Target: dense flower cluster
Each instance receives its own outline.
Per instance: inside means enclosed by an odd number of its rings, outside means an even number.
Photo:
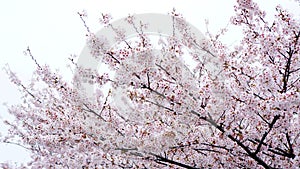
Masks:
[[[174,10],[169,14],[173,19],[173,36],[165,38],[161,37],[156,44],[146,35],[147,25],[130,15],[125,20],[135,30],[137,37],[132,40],[126,38],[123,30],[110,24],[111,16],[103,13],[100,22],[116,33],[116,38],[119,42],[117,46],[109,47],[105,38],[99,37],[87,28],[87,42],[93,56],[108,66],[111,72],[100,73],[94,70],[88,69],[74,63],[77,73],[72,84],[66,83],[58,72],[52,71],[49,66],[39,66],[28,47],[26,52],[37,65],[32,84],[26,87],[7,66],[6,70],[10,78],[24,93],[23,104],[9,107],[9,112],[15,116],[17,121],[5,123],[12,127],[8,136],[1,138],[2,142],[19,144],[32,151],[32,162],[26,165],[33,168],[199,168],[298,168],[300,164],[300,120],[299,116],[300,108],[300,23],[279,5],[276,9],[277,13],[273,22],[265,20],[265,11],[260,10],[257,4],[251,0],[238,0],[235,9],[236,15],[231,18],[232,24],[243,27],[244,36],[240,44],[232,52],[216,38],[210,35],[210,39],[197,39],[181,15]],[[196,66],[192,69],[184,64],[185,55],[190,55]],[[93,96],[90,96],[83,90],[86,84],[94,86]],[[84,22],[85,13],[79,13]],[[8,163],[1,166],[8,169]],[[160,46],[156,50],[155,45]]]

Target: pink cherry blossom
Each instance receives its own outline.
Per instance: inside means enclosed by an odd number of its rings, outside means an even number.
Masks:
[[[32,162],[19,167],[42,168],[209,168],[300,168],[300,117],[300,80],[299,74],[300,68],[300,23],[286,10],[277,5],[275,20],[266,20],[266,14],[253,0],[238,0],[234,9],[236,14],[231,19],[231,24],[239,26],[243,29],[243,37],[240,44],[231,50],[218,38],[227,32],[223,28],[216,36],[208,32],[208,39],[197,39],[183,16],[174,9],[170,14],[173,22],[173,34],[167,38],[161,37],[155,45],[146,33],[148,26],[146,21],[140,22],[130,15],[126,18],[126,22],[131,25],[138,37],[128,40],[123,29],[114,27],[110,22],[112,18],[110,14],[102,14],[100,22],[116,34],[117,45],[109,47],[108,40],[90,31],[85,21],[86,13],[78,13],[87,31],[87,44],[93,57],[107,66],[109,71],[101,72],[75,64],[76,56],[70,57],[71,65],[77,72],[72,83],[67,83],[58,71],[53,71],[49,65],[40,65],[28,47],[26,53],[36,65],[30,85],[25,85],[9,67],[5,68],[9,78],[23,93],[22,104],[10,106],[7,111],[16,117],[16,121],[4,121],[10,127],[8,135],[0,137],[1,142],[22,146],[32,152]],[[192,70],[184,64],[185,55],[190,55],[196,66]],[[1,164],[1,168],[9,168],[11,164]],[[85,90],[93,88],[92,92]]]

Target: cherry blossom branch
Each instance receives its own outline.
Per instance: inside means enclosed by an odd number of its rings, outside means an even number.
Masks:
[[[287,157],[294,158],[295,158],[295,156],[292,144],[290,138],[289,134],[287,132],[286,135],[289,151],[289,156]]]
[[[25,85],[21,83],[21,82],[16,75],[12,72],[8,66],[6,67],[8,68],[5,68],[6,73],[10,76],[11,81],[16,84],[16,85],[21,87],[23,90],[24,91],[37,101],[40,103],[42,103],[39,98],[36,97],[32,92],[27,89],[27,87],[25,87]]]
[[[256,113],[254,114],[256,114],[266,123],[270,125],[270,123],[258,112]]]
[[[145,101],[150,103],[156,106],[163,108],[172,112],[176,112],[174,110],[168,107],[164,106],[163,105],[156,102],[151,101],[146,99]]]
[[[144,84],[143,83],[141,88],[143,89],[147,89],[152,92],[163,98],[165,98],[167,97],[163,94],[153,89],[149,86],[147,86]]]
[[[296,68],[298,69],[291,70],[290,73],[292,73],[296,72],[300,70],[300,68]]]
[[[266,99],[259,95],[259,94],[254,93],[252,94],[262,100],[266,100]]]
[[[107,52],[106,54],[110,56],[119,64],[122,63],[116,58],[115,58],[111,52]]]
[[[81,109],[87,112],[89,112],[95,115],[104,121],[106,121],[100,114],[96,113],[93,109],[89,108],[89,106],[85,103],[82,104],[88,109],[85,109],[83,108]]]
[[[122,42],[124,42],[127,46],[129,49],[133,49],[132,48],[128,42],[126,40],[124,36],[124,34],[122,34],[120,35],[120,30],[119,32],[117,28],[116,28],[111,24],[109,24],[110,28],[119,36],[123,36],[124,37],[121,37]]]
[[[171,164],[184,168],[189,169],[198,169],[198,168],[187,165],[170,159],[169,158],[154,154],[155,153],[149,153],[158,159],[154,160],[160,162],[165,162]]]
[[[268,143],[264,143],[264,141],[262,144],[267,147],[269,148],[267,150],[271,152],[276,155],[279,155],[284,157],[293,158],[291,159],[295,158],[296,155],[293,152],[292,143],[291,145],[290,138],[287,139],[289,139],[288,143],[289,142],[288,144],[290,144],[289,149],[290,150],[284,150],[278,147],[272,148],[272,146],[267,144]],[[257,139],[251,140],[253,139],[249,139],[247,140],[254,144],[257,144],[261,141]],[[269,156],[271,156],[270,154]]]
[[[91,33],[90,29],[87,25],[85,20],[86,19],[82,18],[86,16],[86,14],[83,14],[79,12],[76,13],[78,14],[80,18],[83,23],[83,24],[86,29],[88,33]]]
[[[204,151],[217,153],[221,153],[221,151],[213,150],[214,149],[200,148],[196,148],[192,149],[200,153],[204,154],[206,154],[201,151]]]
[[[30,48],[28,47],[27,46],[26,53],[28,53],[31,58],[38,67],[39,69],[43,69],[41,67],[35,58],[32,54]]]
[[[27,147],[19,143],[8,141],[7,140],[2,142],[5,143],[19,146],[25,149],[32,151],[37,151],[39,150],[32,148],[34,147]]]
[[[147,86],[146,84],[142,84],[141,88],[144,89],[146,89],[150,91],[151,92],[152,92],[160,97],[162,97],[162,98],[167,100],[172,103],[176,103],[176,104],[180,105],[182,104],[178,102],[174,102],[167,98],[164,94],[157,91],[150,87],[150,77],[148,73],[146,74],[147,76]],[[151,103],[159,107],[161,107],[174,112],[174,110],[170,108],[169,108],[157,103],[155,103],[149,100],[146,100],[146,101]],[[206,105],[206,102],[209,97],[206,99],[202,100],[201,106],[203,109]],[[134,75],[140,79],[140,78],[135,72]],[[193,97],[194,100],[197,100],[195,99],[197,98]],[[191,93],[189,93],[189,96],[191,96]],[[181,84],[180,84],[181,86],[183,85]],[[166,72],[168,73],[167,70]],[[174,79],[176,80],[175,77]]]
[[[225,146],[210,144],[206,143],[202,143],[200,144],[204,145],[215,148],[223,149],[229,152],[233,151],[231,150],[233,149],[230,149]]]
[[[263,167],[267,169],[272,168],[260,158],[257,155],[257,154],[251,152],[251,150],[249,148],[236,138],[234,137],[230,134],[226,134],[227,137],[234,142],[244,150],[248,155],[250,157],[256,161],[257,161],[258,164],[263,166]],[[196,111],[192,110],[191,113],[196,115],[201,119],[208,122],[213,126],[223,133],[227,133],[224,128],[216,123],[212,118],[208,118],[204,116],[202,116],[198,113]]]
[[[158,64],[154,64],[161,69],[169,76],[170,76],[170,78],[176,82],[177,83],[178,83],[177,79],[175,77],[171,76],[171,73],[165,69],[165,68]],[[188,93],[188,96],[190,97],[193,95],[190,93]],[[173,82],[166,80],[164,80],[170,83],[174,83]],[[180,83],[177,85],[180,85],[182,87],[184,86]],[[194,97],[191,97],[195,100],[198,100]]]
[[[283,83],[283,84],[281,92],[283,93],[287,92],[288,87],[288,83],[291,72],[290,71],[292,59],[293,53],[293,51],[290,47],[288,52],[287,50],[288,56],[287,61],[284,69],[283,80],[282,79]]]
[[[297,35],[296,33],[295,35],[295,39],[293,48],[294,48],[293,50],[292,47],[289,47],[288,52],[287,50],[288,57],[285,58],[287,59],[286,64],[284,69],[284,73],[281,73],[283,77],[283,84],[281,92],[284,93],[289,89],[288,84],[289,78],[291,74],[297,72],[300,68],[299,68],[292,70],[291,69],[291,65],[293,54],[295,54],[295,53],[294,49],[296,49],[296,46],[298,42],[300,35],[300,30]],[[295,83],[293,82],[291,85],[292,85]],[[299,52],[298,50],[297,52]]]
[[[167,70],[160,65],[156,63],[154,64],[161,69],[169,76],[171,76],[171,80],[172,78],[175,82],[176,80],[177,79],[172,76],[171,75]]]
[[[267,132],[265,132],[260,141],[255,152],[254,153],[254,154],[258,154],[258,153],[260,150],[262,145],[268,134],[269,134],[277,120],[279,120],[280,116],[279,115],[275,115],[272,121],[269,125],[269,128]]]

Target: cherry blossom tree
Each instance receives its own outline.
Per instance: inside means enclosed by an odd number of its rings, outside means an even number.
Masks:
[[[106,39],[92,32],[86,24],[86,13],[78,13],[86,29],[87,41],[91,54],[96,62],[102,62],[101,71],[87,68],[76,62],[77,56],[70,57],[71,69],[75,72],[73,83],[67,83],[59,73],[54,71],[47,65],[40,65],[29,47],[26,52],[36,65],[31,85],[25,86],[7,66],[6,70],[12,82],[18,86],[24,94],[23,104],[8,107],[9,112],[16,117],[16,121],[4,121],[11,127],[8,135],[1,138],[2,142],[20,145],[32,152],[32,162],[26,165],[33,168],[180,168],[298,168],[300,164],[299,116],[300,108],[300,51],[300,22],[280,6],[276,6],[276,15],[273,21],[266,20],[266,13],[252,0],[238,0],[235,9],[236,15],[231,18],[232,24],[239,26],[243,29],[243,40],[231,51],[218,38],[227,32],[224,28],[218,35],[207,34],[209,39],[198,39],[182,16],[174,10],[169,15],[172,20],[173,35],[167,37],[161,36],[155,41],[145,33],[149,25],[131,15],[125,20],[136,33],[137,37],[130,40],[125,36],[124,30],[111,24],[111,15],[102,14],[100,21],[108,29],[112,30],[118,43],[113,46],[109,46]],[[189,56],[195,66],[187,66],[185,60]],[[92,92],[87,90],[87,86],[93,86]],[[1,166],[7,168],[8,164]]]

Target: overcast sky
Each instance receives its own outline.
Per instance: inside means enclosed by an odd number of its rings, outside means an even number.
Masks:
[[[65,66],[68,61],[67,59],[70,54],[79,54],[85,44],[85,30],[81,21],[76,13],[85,9],[88,14],[88,24],[93,31],[97,31],[102,27],[98,22],[98,18],[102,12],[111,14],[115,20],[125,17],[129,14],[150,13],[159,13],[166,14],[171,11],[173,7],[183,14],[187,21],[197,27],[201,32],[205,33],[206,29],[204,20],[208,19],[210,23],[210,31],[215,32],[224,27],[229,23],[230,16],[233,16],[233,6],[236,0],[192,0],[188,1],[178,0],[153,0],[149,1],[139,0],[101,0],[97,1],[87,0],[66,0],[62,1],[56,0],[48,1],[28,0],[24,1],[20,0],[12,0],[6,1],[2,0],[0,7],[0,19],[1,23],[0,32],[0,101],[0,115],[3,118],[9,118],[6,113],[6,109],[1,103],[6,102],[12,104],[18,103],[20,95],[16,89],[7,79],[7,77],[2,68],[7,62],[12,70],[16,72],[20,79],[27,81],[30,79],[32,72],[35,67],[30,58],[23,55],[23,51],[29,46],[37,60],[42,64],[48,63],[52,68],[59,68],[62,70],[66,70]],[[28,153],[21,149],[14,146],[0,144],[0,163],[7,160],[20,162],[28,160]],[[299,5],[290,0],[261,0],[262,9],[275,13],[275,5],[280,4],[285,7],[292,10],[299,19]],[[230,31],[224,39],[227,44],[238,43],[240,35],[235,27],[229,27]],[[1,125],[0,131],[4,132],[5,128]]]

